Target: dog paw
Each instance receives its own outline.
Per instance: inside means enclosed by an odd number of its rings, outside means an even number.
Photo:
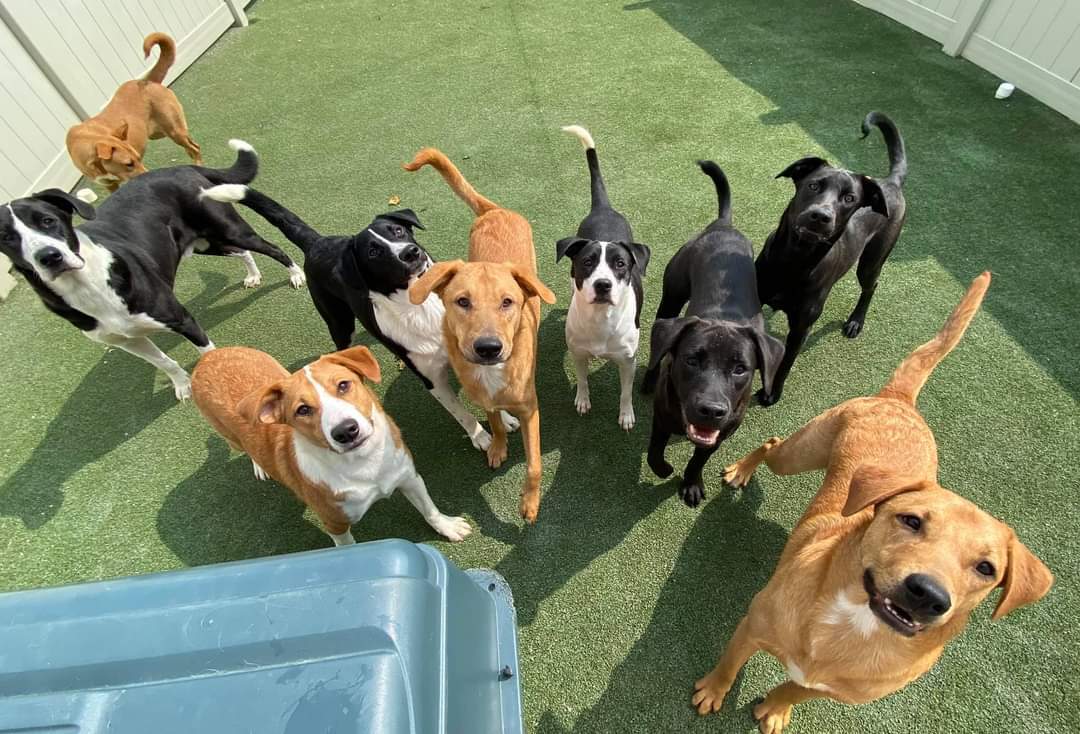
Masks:
[[[454,517],[441,515],[429,524],[440,534],[452,542],[459,542],[472,533],[472,528],[466,519],[462,517]]]
[[[780,734],[790,722],[792,706],[771,704],[767,698],[753,707],[753,716],[758,722],[758,726],[760,734]]]
[[[492,440],[492,435],[480,427],[478,432],[470,437],[471,442],[474,448],[486,452],[490,447]]]
[[[627,431],[632,430],[635,424],[635,415],[632,407],[620,410],[618,421],[621,428]]]
[[[306,278],[304,272],[299,266],[293,264],[289,269],[290,275],[289,279],[291,286],[295,289],[300,289],[306,284]]]
[[[691,701],[700,716],[719,711],[730,688],[731,682],[725,683],[712,673],[695,682],[695,690]]]
[[[842,332],[844,336],[850,339],[854,339],[860,334],[863,327],[863,322],[860,320],[850,319],[845,322],[842,328]]]
[[[495,441],[493,440],[487,450],[487,456],[489,467],[493,469],[498,469],[507,457],[507,447],[505,441]]]
[[[656,476],[662,479],[666,479],[672,475],[674,471],[673,467],[663,458],[659,458],[655,460],[649,458],[648,463],[651,469]]]
[[[587,414],[591,409],[591,403],[589,393],[583,393],[579,391],[575,398],[575,405],[577,412],[581,415]]]
[[[540,499],[538,493],[533,495],[523,495],[521,499],[519,511],[521,516],[527,523],[532,524],[536,522],[540,503]]]
[[[183,402],[191,398],[192,394],[191,382],[189,377],[185,374],[182,378],[173,379],[174,392],[177,400]]]
[[[779,392],[767,393],[763,388],[758,390],[755,394],[758,403],[764,407],[770,406],[774,404],[779,400],[781,393]]]
[[[501,411],[501,417],[505,431],[509,433],[517,431],[520,427],[520,422],[516,417],[505,411]]]
[[[679,490],[679,496],[688,507],[695,508],[699,505],[704,498],[705,494],[703,486],[697,483],[683,484]]]
[[[270,479],[270,477],[266,471],[258,464],[252,459],[252,466],[254,475],[257,480],[264,481]]]
[[[244,288],[255,288],[261,285],[261,273],[259,274],[251,275],[244,278],[243,283]]]

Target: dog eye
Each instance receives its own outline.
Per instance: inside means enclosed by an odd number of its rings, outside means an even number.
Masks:
[[[684,360],[685,364],[689,366],[693,367],[698,365],[698,358],[694,355],[687,355]]]
[[[507,309],[512,306],[514,302],[511,298],[507,297],[502,300],[502,308]]]
[[[820,188],[820,184],[819,184],[815,182],[812,182],[808,184],[808,189],[813,192],[817,192]]]
[[[624,260],[620,259],[616,261],[615,266],[617,269],[621,269],[625,267],[626,265]]]
[[[369,257],[376,257],[379,255],[380,249],[378,245],[372,245],[369,249]]]
[[[399,227],[395,227],[394,232],[395,236],[399,236],[399,237],[404,235],[404,231],[403,228]]]
[[[849,193],[843,197],[844,202],[850,204],[855,202],[855,197],[853,194]]]
[[[337,390],[339,394],[344,394],[348,392],[351,386],[351,382],[347,380],[342,380],[337,385]]]
[[[456,304],[462,309],[466,309],[470,308],[471,304],[470,300],[466,297],[461,297],[456,300]]]
[[[914,531],[919,531],[921,527],[922,521],[918,516],[906,514],[903,514],[898,516],[899,521]]]
[[[41,218],[40,223],[43,226],[47,227],[51,226],[56,223],[55,219],[49,216],[45,216]]]
[[[586,266],[590,267],[594,265],[596,261],[595,258],[590,256],[591,257],[586,258],[583,264]]]
[[[299,417],[306,417],[312,415],[313,409],[309,406],[305,404],[301,404],[296,408],[295,415]]]
[[[732,368],[732,373],[737,376],[741,376],[747,372],[745,365],[741,364],[737,364]]]
[[[993,564],[987,561],[983,561],[976,565],[976,571],[982,575],[992,578],[996,576],[996,570]]]

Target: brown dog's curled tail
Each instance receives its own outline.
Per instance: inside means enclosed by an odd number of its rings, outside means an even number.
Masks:
[[[176,43],[168,34],[157,32],[148,35],[144,40],[143,46],[144,58],[148,58],[155,45],[159,47],[160,55],[152,69],[144,76],[145,80],[162,84],[166,75],[176,58]]]
[[[434,148],[424,148],[417,153],[412,162],[402,165],[406,171],[416,171],[426,165],[430,165],[437,170],[455,193],[466,202],[477,216],[499,207],[498,205],[477,192],[462,175],[455,165],[440,151]]]
[[[915,350],[902,362],[886,385],[879,393],[879,397],[894,398],[913,404],[931,372],[958,343],[978,309],[991,282],[991,274],[987,270],[973,280],[966,293],[935,337]]]

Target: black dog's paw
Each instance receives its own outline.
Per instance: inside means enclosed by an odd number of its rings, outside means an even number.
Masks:
[[[844,336],[850,339],[853,339],[859,335],[863,327],[863,321],[852,319],[847,320],[842,327],[842,332]]]
[[[697,483],[681,485],[679,492],[680,497],[686,505],[692,508],[696,508],[704,498],[705,494],[703,486]]]
[[[657,459],[650,457],[648,461],[650,468],[656,476],[662,479],[665,479],[671,476],[674,470],[672,466],[664,459],[662,457]]]
[[[658,376],[658,370],[654,369],[649,369],[644,374],[640,388],[640,392],[646,395],[651,394],[654,392]]]
[[[776,403],[780,398],[781,394],[780,392],[768,393],[763,388],[758,390],[755,394],[758,403],[764,407],[768,407]]]

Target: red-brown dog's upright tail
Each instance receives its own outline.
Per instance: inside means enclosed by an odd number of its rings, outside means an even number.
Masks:
[[[412,162],[402,165],[406,171],[416,171],[426,165],[430,165],[437,170],[455,193],[466,202],[477,216],[500,207],[495,203],[479,194],[463,176],[454,164],[440,151],[434,148],[424,148],[417,153]]]
[[[933,370],[952,349],[957,345],[977,311],[990,284],[991,274],[987,271],[975,278],[961,300],[936,336],[915,350],[904,360],[878,395],[882,397],[893,398],[914,404],[920,391]]]
[[[144,40],[143,48],[144,52],[144,58],[148,58],[154,46],[158,46],[160,54],[155,64],[143,79],[162,84],[166,75],[176,58],[176,43],[168,34],[157,32],[148,35]]]

